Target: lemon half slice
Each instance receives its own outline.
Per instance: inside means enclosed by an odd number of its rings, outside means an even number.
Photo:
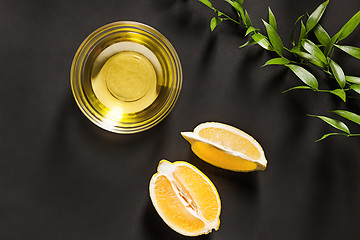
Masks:
[[[261,146],[253,137],[237,128],[226,124],[215,122],[208,122],[197,125],[193,132],[181,132],[181,134],[191,145],[192,151],[201,159],[213,165],[227,170],[248,172],[251,171],[265,170],[267,165],[267,161],[263,150]]]

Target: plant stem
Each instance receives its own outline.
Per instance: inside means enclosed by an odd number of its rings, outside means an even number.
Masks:
[[[359,134],[349,134],[348,137],[353,137],[360,136],[360,132]]]
[[[241,23],[237,21],[225,14],[221,12],[223,16],[224,16],[229,20],[230,20],[239,25],[241,24]]]
[[[331,91],[329,90],[324,90],[318,89],[313,91],[322,92],[329,93]]]

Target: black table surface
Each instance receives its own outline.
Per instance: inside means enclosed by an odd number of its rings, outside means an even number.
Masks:
[[[334,137],[315,143],[323,134],[334,130],[320,120],[305,114],[329,115],[328,111],[346,107],[333,95],[300,90],[282,94],[284,90],[302,83],[293,73],[280,66],[260,67],[274,55],[256,46],[238,49],[246,40],[241,29],[229,22],[223,23],[211,32],[208,24],[214,13],[196,0],[144,0],[30,1],[2,0],[0,4],[1,79],[0,84],[0,106],[2,110],[0,121],[0,239],[8,240],[29,239],[43,240],[117,239],[189,239],[171,230],[161,219],[153,208],[148,191],[149,181],[161,159],[188,161],[202,170],[215,184],[222,200],[221,225],[218,231],[191,239],[360,239],[360,138]],[[145,23],[157,29],[169,39],[178,52],[183,68],[184,79],[181,94],[171,114],[154,128],[139,134],[121,135],[108,132],[94,125],[81,113],[72,96],[69,75],[72,59],[79,45],[95,29],[105,24],[120,20],[130,20]],[[216,121],[235,126],[251,134],[263,146],[268,162],[266,172],[237,173],[216,168],[202,161],[191,152],[189,144],[181,137],[180,132],[192,130],[198,123]],[[293,24],[300,15],[311,12],[323,1],[249,0],[244,2],[254,25],[264,29],[260,19],[266,19],[269,5],[277,18],[279,31],[286,45],[290,46],[289,35]],[[334,35],[348,19],[360,10],[360,2],[356,0],[332,0],[329,4],[321,23],[330,35]],[[359,60],[336,51],[336,59],[348,75],[360,75]],[[360,30],[356,29],[343,44],[359,46]],[[213,0],[214,5],[234,16],[232,10],[223,0]],[[353,99],[350,105],[354,111],[360,112],[359,102]],[[359,126],[346,122],[356,132],[360,132]]]

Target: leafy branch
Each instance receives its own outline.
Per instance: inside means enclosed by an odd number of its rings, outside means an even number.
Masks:
[[[296,86],[282,92],[286,92],[299,89],[311,90],[315,92],[320,92],[333,94],[345,102],[347,101],[349,92],[360,94],[360,77],[350,76],[346,75],[340,65],[332,59],[335,49],[338,49],[355,58],[360,59],[360,48],[352,46],[341,45],[338,43],[348,37],[356,28],[360,23],[360,10],[331,38],[324,28],[319,23],[327,7],[329,0],[322,3],[310,14],[300,16],[296,21],[293,26],[290,36],[291,48],[284,47],[282,40],[277,31],[278,28],[275,16],[270,8],[268,8],[269,16],[268,21],[262,20],[267,33],[261,33],[259,28],[254,27],[247,11],[244,7],[244,0],[226,0],[238,14],[236,19],[232,18],[221,11],[215,8],[209,0],[198,0],[215,12],[216,16],[211,19],[210,24],[210,28],[212,32],[221,22],[228,20],[246,29],[245,37],[251,38],[238,48],[256,44],[268,51],[274,52],[278,56],[267,61],[263,66],[276,65],[281,65],[289,69],[302,81],[302,85]],[[356,136],[360,136],[360,133],[351,133],[346,124],[338,120],[324,116],[316,115],[307,115],[313,117],[317,117],[336,129],[340,130],[340,132],[329,133],[322,136],[318,141],[330,136],[337,135],[343,135],[349,137]],[[326,74],[329,79],[335,79],[337,88],[333,89],[319,89],[319,83],[317,79],[311,72],[307,70],[307,66],[312,66],[318,68]],[[346,110],[337,110],[331,111],[339,116],[356,123],[360,126],[360,115]],[[297,25],[299,25],[300,31],[296,40],[295,38],[295,30]],[[314,34],[317,42],[311,41],[308,37],[310,33]]]

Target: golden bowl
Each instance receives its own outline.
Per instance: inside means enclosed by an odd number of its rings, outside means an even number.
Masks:
[[[179,58],[173,46],[163,35],[153,28],[142,23],[127,21],[119,21],[102,26],[89,35],[83,42],[78,49],[73,60],[71,70],[71,86],[74,97],[79,107],[86,117],[101,128],[117,133],[128,134],[144,131],[156,125],[168,115],[173,108],[179,96],[182,84],[182,70]]]

